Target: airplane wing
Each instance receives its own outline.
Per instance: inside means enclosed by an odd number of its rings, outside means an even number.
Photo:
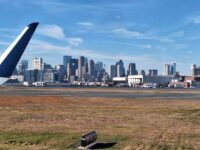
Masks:
[[[0,58],[0,77],[7,78],[9,78],[12,74],[25,49],[27,46],[31,38],[39,23],[38,22],[34,22],[34,23],[29,24],[19,35],[15,40],[7,49]]]

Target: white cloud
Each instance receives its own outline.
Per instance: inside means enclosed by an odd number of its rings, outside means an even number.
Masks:
[[[174,42],[174,40],[170,38],[166,37],[163,37],[159,38],[159,41],[162,42]]]
[[[128,61],[143,61],[149,61],[152,57],[153,56],[145,55],[134,56],[126,55],[107,55],[106,53],[102,53],[97,50],[79,49],[77,49],[73,48],[73,49],[69,46],[60,46],[55,44],[51,44],[51,43],[39,40],[32,40],[30,43],[29,50],[30,48],[31,52],[40,53],[45,53],[54,52],[66,54],[66,53],[70,55],[74,55],[78,56],[79,55],[83,55],[84,53],[84,56],[91,58],[103,60],[115,60],[122,59]],[[39,51],[35,51],[38,49],[39,49]]]
[[[184,18],[183,23],[178,27],[181,27],[191,23],[196,24],[200,24],[200,16],[196,15],[192,15],[194,16],[191,16]]]
[[[3,41],[0,41],[0,45],[7,46],[10,44],[11,44],[11,43]]]
[[[39,26],[37,33],[42,35],[46,36],[60,40],[64,40],[65,39],[65,35],[63,30],[60,26],[56,25],[44,25],[40,27]]]
[[[37,32],[38,34],[53,38],[59,40],[68,42],[70,45],[75,46],[79,46],[83,41],[83,39],[82,38],[74,37],[67,37],[65,36],[63,28],[57,25],[44,25],[40,27]]]
[[[116,20],[120,20],[121,18],[122,17],[118,15],[116,16],[115,17]]]
[[[150,40],[148,39],[153,40],[151,39],[156,40],[157,40],[161,42],[174,42],[174,40],[168,37],[153,36],[153,35],[146,34],[136,31],[132,31],[128,30],[125,28],[120,28],[113,30],[113,33],[116,35],[120,37],[131,38],[143,39]],[[143,48],[151,48],[151,45],[146,45],[146,47],[143,46]],[[177,37],[178,35],[179,34],[180,37],[180,34],[184,34],[183,33],[177,33],[176,34]]]
[[[119,29],[114,29],[113,32],[114,34],[125,37],[140,37],[145,35],[137,31],[132,31],[128,30],[125,28],[117,28]]]
[[[184,31],[178,31],[173,33],[169,36],[174,37],[183,37],[185,33]]]
[[[144,45],[143,48],[146,49],[151,49],[152,47],[149,43],[148,45]]]
[[[80,26],[81,26],[88,29],[92,28],[94,25],[93,23],[89,22],[80,22],[76,23]]]
[[[197,16],[192,19],[193,23],[198,24],[200,24],[200,16]]]
[[[174,49],[179,50],[188,48],[189,45],[186,43],[182,44],[181,42],[180,44],[176,44],[174,45]]]
[[[67,38],[67,40],[69,43],[70,44],[76,46],[80,45],[83,41],[83,39],[79,38]]]

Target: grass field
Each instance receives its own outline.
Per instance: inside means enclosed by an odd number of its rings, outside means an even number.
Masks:
[[[108,149],[120,149],[129,150],[133,149],[140,150],[180,150],[184,149],[191,150],[196,150],[200,149],[200,100],[185,99],[183,100],[179,99],[171,100],[162,98],[162,100],[157,99],[133,98],[132,99],[122,98],[88,97],[71,96],[40,96],[0,95],[0,150],[9,149],[14,149],[18,150],[27,149],[31,150],[40,149],[40,150],[47,149],[57,150],[75,149],[75,147],[82,134],[86,133],[93,130],[97,131],[99,142],[117,143],[113,146]],[[191,94],[198,93],[200,94],[200,91],[184,90],[185,91],[177,90],[138,90],[116,89],[76,89],[65,88],[61,89],[34,89],[37,90],[42,90],[50,92],[58,90],[65,92],[72,90],[79,92],[83,92],[88,90],[93,91],[115,92],[150,93],[154,94],[161,93],[184,93],[186,92]],[[14,90],[10,89],[4,88],[1,90]]]

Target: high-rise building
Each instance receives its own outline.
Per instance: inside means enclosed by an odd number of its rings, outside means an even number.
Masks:
[[[152,76],[157,76],[158,74],[158,70],[154,69],[150,69],[149,71],[149,75]]]
[[[170,73],[170,65],[169,64],[165,64],[164,67],[164,75],[169,75]]]
[[[145,76],[146,75],[145,70],[141,70],[141,75]]]
[[[71,81],[70,79],[74,78],[72,79],[75,80],[76,75],[76,71],[78,68],[78,59],[71,59],[69,63],[68,62],[67,71],[67,77],[68,81],[72,82]],[[73,76],[72,78],[70,77]]]
[[[111,65],[110,68],[110,77],[113,78],[117,76],[117,69],[115,65]]]
[[[91,59],[88,64],[88,73],[90,77],[94,76],[95,72],[95,64],[93,60]]]
[[[42,63],[42,68],[43,70],[52,69],[52,66],[51,65],[46,63]]]
[[[124,64],[122,60],[120,60],[116,63],[117,73],[117,77],[124,77],[125,75],[125,71]]]
[[[62,82],[64,81],[65,73],[66,70],[64,65],[56,65],[56,67],[55,67],[57,71],[57,81]],[[69,64],[69,63],[68,62],[68,64]]]
[[[101,69],[97,72],[97,76],[96,81],[101,82],[102,82],[102,79],[104,75],[105,71],[105,69]]]
[[[176,63],[174,62],[171,67],[172,67],[171,71],[172,69],[172,74],[175,75],[177,71],[176,70]]]
[[[70,61],[72,58],[72,56],[68,56],[67,55],[63,56],[63,64],[66,68],[67,66],[67,65]]]
[[[196,64],[192,64],[192,68],[191,66],[192,72],[192,76],[200,76],[200,66],[198,67],[197,68]]]
[[[128,67],[128,75],[137,75],[136,64],[134,63],[130,63]]]
[[[32,82],[36,82],[38,79],[38,70],[37,69],[35,70],[25,70],[24,77],[25,75],[25,81]]]
[[[48,69],[50,70],[46,70],[44,73],[44,82],[55,82],[56,81],[56,77],[57,73],[56,69]]]
[[[80,56],[78,60],[78,80],[82,82],[83,75],[84,71],[85,57],[84,56]]]
[[[98,71],[103,69],[103,62],[98,62],[95,64],[95,68],[97,72],[98,72]]]
[[[21,63],[18,64],[18,70],[19,74],[24,74],[24,71],[28,69],[28,60],[22,60]]]
[[[164,75],[175,75],[176,73],[176,63],[172,63],[174,64],[165,64],[164,67]]]
[[[35,69],[39,70],[43,70],[42,66],[43,62],[43,59],[41,58],[34,58],[32,61],[32,69],[35,70]]]

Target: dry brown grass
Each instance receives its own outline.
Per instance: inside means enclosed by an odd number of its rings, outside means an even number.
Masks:
[[[70,97],[48,96],[11,96],[0,96],[0,130],[2,134],[0,137],[0,147],[11,149],[13,148],[13,142],[9,143],[10,137],[12,135],[18,135],[18,133],[22,132],[24,136],[31,140],[32,134],[40,134],[47,133],[51,135],[50,137],[40,142],[31,144],[30,143],[22,144],[15,142],[14,147],[20,149],[63,149],[76,142],[77,140],[82,134],[92,130],[96,130],[101,141],[105,141],[118,142],[112,149],[196,149],[200,149],[200,101],[196,100],[170,100],[166,99],[158,100],[150,100],[111,98],[102,98],[92,97],[88,98],[82,97]],[[159,92],[170,92],[162,90]],[[145,92],[152,92],[150,90]]]

